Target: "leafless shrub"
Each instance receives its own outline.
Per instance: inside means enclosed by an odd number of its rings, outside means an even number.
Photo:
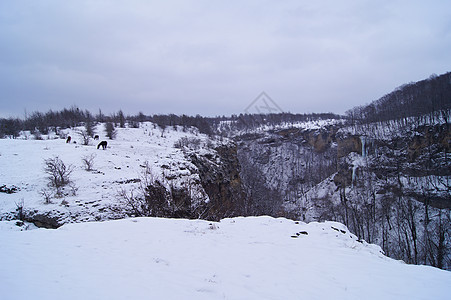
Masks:
[[[129,192],[123,188],[117,193],[119,197],[124,200],[127,206],[132,212],[135,216],[144,216],[146,215],[144,210],[145,208],[145,202],[143,198],[135,194],[133,190]]]
[[[22,198],[19,202],[15,202],[16,206],[16,210],[18,214],[17,216],[19,220],[23,220],[24,218],[24,199]]]
[[[82,158],[82,162],[84,167],[86,171],[90,171],[93,170],[94,160],[96,156],[93,152],[92,154],[83,156]]]
[[[148,216],[165,217],[170,215],[171,194],[163,182],[159,180],[151,168],[148,162],[145,162],[144,169],[141,178],[140,184],[138,188],[128,192],[123,188],[119,193],[119,197],[125,200],[126,204],[132,211],[135,216]]]
[[[39,131],[35,131],[33,134],[33,135],[35,139],[36,140],[43,140],[41,133]]]
[[[169,217],[180,218],[192,218],[197,216],[193,204],[204,197],[204,195],[198,195],[199,192],[193,189],[194,182],[191,181],[182,186],[175,186],[171,180],[167,181],[167,175],[159,176],[151,168],[147,161],[142,167],[144,167],[138,186],[132,189],[127,189],[123,188],[118,192],[118,196],[125,202],[126,206],[129,210],[135,216]]]
[[[201,139],[192,137],[183,137],[174,143],[174,147],[177,148],[182,149],[185,147],[190,149],[197,150],[199,149],[202,143]]]
[[[45,165],[44,170],[49,176],[48,177],[49,181],[49,185],[55,187],[58,191],[62,187],[66,185],[70,182],[70,176],[74,169],[74,165],[67,165],[57,156],[44,160]]]
[[[51,199],[53,195],[53,194],[50,190],[46,189],[42,188],[44,189],[41,189],[40,194],[44,199],[44,204],[51,204],[52,202],[51,203]]]
[[[70,191],[72,196],[76,196],[79,188],[72,182],[69,183]]]
[[[81,136],[82,140],[82,145],[89,145],[90,139],[91,141],[91,136],[89,134],[87,130],[80,130],[76,132]]]
[[[140,123],[136,121],[129,121],[129,127],[134,128],[138,128],[140,127]]]

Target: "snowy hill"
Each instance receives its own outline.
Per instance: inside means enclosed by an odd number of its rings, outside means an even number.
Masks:
[[[135,218],[115,221],[69,224],[55,230],[43,229],[24,231],[11,231],[18,226],[6,221],[0,223],[0,298],[5,299],[226,299],[448,299],[451,291],[451,273],[431,267],[407,265],[381,255],[379,247],[361,242],[341,224],[333,222],[307,224],[280,218],[260,217],[226,219],[216,222],[177,219]]]
[[[209,145],[215,143],[192,128],[187,131],[176,128],[166,129],[164,132],[157,126],[150,122],[142,123],[140,128],[117,128],[117,137],[113,140],[106,139],[104,135],[103,124],[99,125],[96,132],[100,135],[100,140],[105,139],[109,144],[105,151],[96,149],[98,141],[91,140],[89,145],[81,145],[82,139],[78,132],[83,128],[62,130],[61,136],[72,136],[72,143],[66,143],[64,139],[54,135],[43,136],[43,140],[26,139],[0,139],[0,186],[4,185],[9,189],[14,187],[18,190],[13,194],[0,193],[0,219],[13,219],[17,217],[17,207],[22,206],[26,218],[38,221],[47,227],[56,227],[69,222],[115,219],[124,217],[130,214],[123,198],[119,195],[122,191],[129,192],[138,187],[147,166],[153,177],[164,184],[179,187],[189,182],[193,201],[191,205],[195,207],[210,200],[200,184],[196,167],[186,158],[182,149],[174,147],[175,143],[184,137],[195,140],[202,145],[208,141]],[[68,166],[72,166],[71,182],[58,196],[53,188],[48,186],[48,174],[44,173],[45,160],[58,157]],[[87,172],[82,159],[93,157],[93,169]],[[214,156],[214,150],[204,146],[201,153]],[[50,194],[50,200],[46,201],[43,192]]]

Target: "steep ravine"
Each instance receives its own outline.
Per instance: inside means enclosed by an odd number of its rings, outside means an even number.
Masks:
[[[242,183],[251,202],[264,202],[253,212],[312,221],[336,220],[344,223],[361,238],[380,244],[387,254],[410,263],[423,263],[450,269],[451,265],[450,225],[451,191],[450,129],[447,124],[419,126],[413,129],[402,128],[382,129],[390,134],[382,135],[380,126],[366,125],[366,130],[350,127],[339,128],[334,126],[311,130],[292,128],[237,137]],[[268,187],[272,195],[268,200]]]

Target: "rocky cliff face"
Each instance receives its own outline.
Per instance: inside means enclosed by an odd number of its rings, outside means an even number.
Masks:
[[[293,128],[278,130],[274,130],[258,134],[241,136],[236,138],[239,146],[238,151],[239,158],[242,169],[241,176],[247,189],[248,200],[253,203],[266,202],[255,213],[265,214],[280,215],[296,218],[302,213],[302,209],[297,204],[299,198],[314,186],[335,172],[337,157],[337,145],[335,135],[338,129],[335,125],[318,129],[309,129]]]
[[[303,201],[309,203],[310,207],[309,217],[313,220],[335,219],[346,224],[360,237],[368,241],[378,243],[391,256],[412,263],[430,264],[450,269],[451,265],[451,243],[444,236],[450,233],[451,183],[451,171],[449,125],[443,124],[416,127],[413,131],[402,128],[393,128],[389,135],[383,135],[374,128],[368,128],[364,131],[347,128],[340,130],[338,135],[346,138],[338,138],[338,160],[336,173],[332,177],[333,181],[327,180],[310,190]]]
[[[417,127],[414,131],[411,137],[406,140],[407,144],[407,159],[409,163],[414,163],[418,161],[422,162],[426,162],[433,159],[440,159],[440,153],[449,153],[451,149],[451,132],[449,124],[443,124],[441,125],[428,126],[426,125]],[[434,170],[439,173],[447,172],[442,168],[446,166],[445,160],[434,166]]]
[[[342,135],[338,137],[337,150],[337,157],[340,158],[347,156],[350,153],[354,152],[359,154],[362,155],[362,141],[360,136],[354,135]]]
[[[226,217],[234,216],[238,215],[242,212],[244,204],[244,197],[240,174],[240,165],[238,161],[236,144],[231,143],[214,148],[214,154],[210,153],[205,153],[193,152],[188,154],[188,158],[196,167],[200,178],[200,182],[202,186],[209,198],[209,202],[204,209],[203,217],[208,219],[217,220]]]
[[[401,133],[397,134],[393,133],[389,138],[381,138],[377,135],[372,135],[367,132],[356,133],[348,128],[343,128],[339,131],[336,126],[314,130],[304,130],[296,128],[292,128],[258,134],[242,136],[237,139],[239,146],[238,153],[244,170],[252,166],[260,170],[265,178],[265,183],[272,188],[280,191],[285,198],[295,198],[325,179],[332,175],[333,182],[337,188],[351,187],[358,182],[363,172],[370,172],[379,180],[388,181],[409,178],[417,179],[432,176],[437,176],[446,181],[451,174],[451,169],[449,157],[451,139],[449,125],[444,124],[432,126],[420,126],[408,134]],[[438,207],[447,208],[451,207],[451,201],[447,195],[437,187],[430,203]],[[415,194],[415,187],[408,183],[402,183],[403,187],[407,189],[410,196]],[[417,191],[429,190],[422,185],[417,180],[415,184]],[[294,195],[290,192],[302,192]],[[422,197],[418,197],[417,201],[422,201]]]

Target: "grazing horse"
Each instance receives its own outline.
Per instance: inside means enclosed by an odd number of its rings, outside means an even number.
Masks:
[[[68,136],[66,140],[66,143],[70,143],[71,141],[71,136]]]
[[[99,135],[95,135],[94,138],[94,140],[99,140]]]
[[[98,144],[97,149],[99,149],[102,145],[102,147],[104,151],[107,147],[107,141],[102,141]]]

